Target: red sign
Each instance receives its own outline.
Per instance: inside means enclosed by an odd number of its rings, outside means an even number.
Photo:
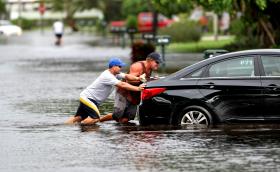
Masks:
[[[44,4],[45,3],[40,3],[40,5],[38,9],[41,15],[43,15],[46,10],[46,8]]]

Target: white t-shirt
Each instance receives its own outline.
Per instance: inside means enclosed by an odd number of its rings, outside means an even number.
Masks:
[[[99,105],[104,102],[107,97],[111,94],[114,88],[114,86],[121,82],[119,79],[121,79],[125,77],[125,74],[123,73],[117,74],[116,76],[112,74],[109,70],[104,70],[106,71],[102,72],[100,76],[90,85],[84,90],[81,92],[80,96],[82,97],[86,96],[84,97],[90,98],[96,101]]]
[[[59,21],[56,21],[53,25],[53,29],[55,34],[63,34],[63,23]]]

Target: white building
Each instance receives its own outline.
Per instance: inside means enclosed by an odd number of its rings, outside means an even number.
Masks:
[[[7,8],[8,13],[9,11],[9,17],[11,20],[16,19],[20,17],[28,19],[38,19],[38,20],[42,17],[40,12],[39,11],[40,1],[36,0],[6,0]],[[103,18],[103,14],[100,10],[96,9],[92,9],[90,10],[86,10],[81,12],[77,12],[74,17],[77,18],[97,18],[101,19]],[[47,8],[44,14],[43,15],[45,19],[60,19],[65,18],[66,14],[62,12],[54,12]]]

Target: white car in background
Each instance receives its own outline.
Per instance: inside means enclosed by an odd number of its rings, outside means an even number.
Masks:
[[[0,20],[0,35],[11,36],[11,35],[15,35],[20,36],[22,34],[22,30],[19,26],[11,24],[8,20]]]

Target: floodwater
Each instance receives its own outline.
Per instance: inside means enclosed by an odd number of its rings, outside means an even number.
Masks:
[[[0,138],[0,171],[6,172],[19,171],[39,172],[56,171],[68,172],[73,171],[179,171],[280,171],[280,127],[276,125],[226,125],[207,129],[199,128],[177,128],[170,126],[158,126],[140,127],[137,120],[125,125],[118,124],[113,121],[102,123],[92,126],[68,125],[62,124],[66,119],[75,113],[78,103],[78,98],[80,91],[93,81],[104,68],[106,62],[110,56],[119,56],[128,62],[129,48],[121,49],[117,47],[90,47],[85,43],[98,38],[85,35],[67,34],[64,41],[64,45],[60,47],[53,46],[53,36],[49,33],[41,34],[36,33],[26,33],[21,37],[10,38],[0,42],[0,108]],[[112,112],[112,97],[101,106],[101,113]]]

